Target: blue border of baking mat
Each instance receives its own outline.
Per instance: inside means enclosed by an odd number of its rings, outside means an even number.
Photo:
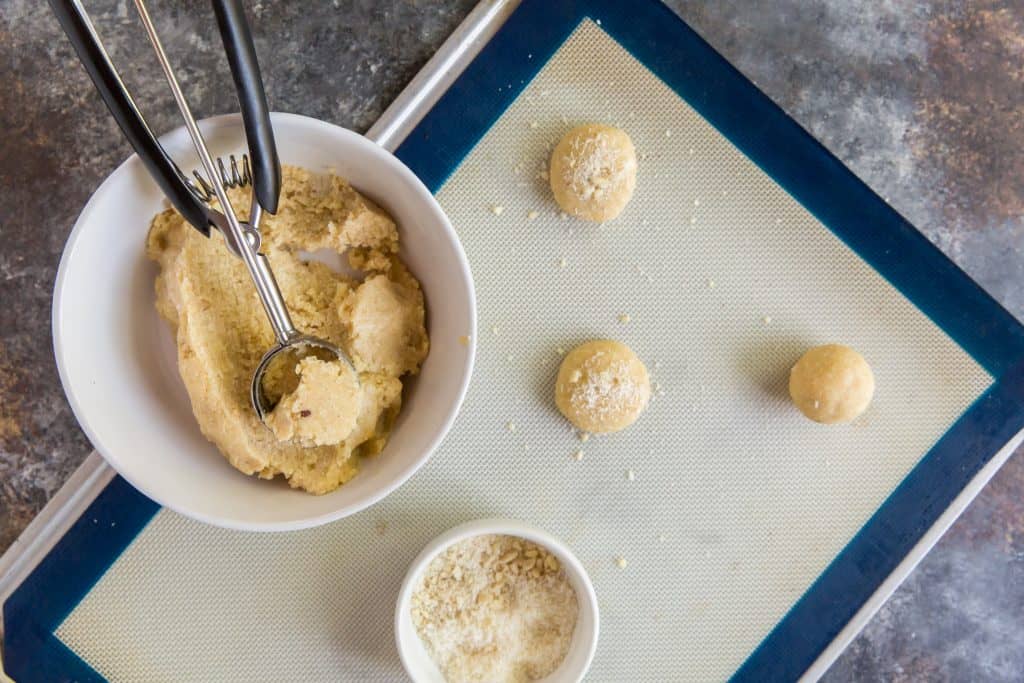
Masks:
[[[1019,322],[658,0],[525,0],[396,151],[432,191],[437,191],[481,138],[583,20],[590,18],[670,87],[938,325],[996,379],[923,458],[733,675],[735,681],[793,680],[801,676],[981,468],[1024,426],[1024,327]],[[160,508],[117,476],[4,605],[6,667],[19,683],[105,680],[55,637],[54,631]]]

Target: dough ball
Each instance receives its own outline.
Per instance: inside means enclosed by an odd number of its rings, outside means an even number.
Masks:
[[[629,347],[612,340],[597,340],[582,344],[569,352],[560,366],[555,387],[555,399],[558,409],[573,425],[584,432],[605,433],[618,431],[632,424],[646,407],[650,397],[650,384],[646,367]]]
[[[862,356],[851,348],[836,344],[828,344],[809,349],[798,361],[791,370],[789,389],[793,401],[805,416],[819,423],[839,423],[851,421],[865,411],[873,396],[875,384],[871,368]]]
[[[596,222],[608,221],[619,215],[631,198],[635,186],[637,165],[635,149],[628,135],[620,129],[598,124],[588,124],[571,129],[559,142],[552,153],[549,178],[554,197],[561,208],[570,215]]]

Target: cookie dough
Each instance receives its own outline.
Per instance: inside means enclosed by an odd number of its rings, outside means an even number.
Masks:
[[[252,374],[264,352],[274,344],[274,337],[243,262],[228,252],[218,232],[205,238],[171,209],[154,218],[148,237],[146,254],[161,267],[156,280],[157,310],[174,328],[178,351],[178,365],[201,430],[236,469],[265,478],[284,476],[290,485],[317,494],[330,492],[357,474],[359,457],[381,452],[401,405],[402,377],[417,373],[428,349],[423,295],[419,285],[398,257],[398,231],[391,217],[337,176],[316,176],[299,168],[285,167],[278,214],[265,216],[262,226],[264,248],[297,328],[345,349],[359,374],[358,409],[352,426],[342,440],[331,444],[337,433],[318,438],[296,425],[291,439],[282,442],[277,437],[289,430],[281,425],[277,435],[260,422],[250,404],[249,387]],[[347,254],[350,265],[362,273],[362,279],[343,277],[318,261],[304,262],[298,254],[324,248]],[[230,196],[238,210],[249,206],[248,189],[232,190]],[[285,397],[298,385],[293,379],[291,387],[283,383],[271,400]],[[302,392],[293,399],[299,405]]]
[[[791,369],[789,389],[792,400],[805,416],[819,423],[841,423],[851,421],[864,412],[872,399],[875,386],[873,373],[865,359],[853,349],[839,344],[829,344],[810,348]]]
[[[560,367],[555,385],[555,402],[562,414],[577,428],[584,432],[605,433],[618,431],[632,424],[647,406],[650,398],[650,383],[646,367],[629,347],[613,340],[595,340],[583,344],[568,352]]]
[[[628,135],[622,130],[605,125],[589,124],[571,129],[555,147],[551,157],[549,177],[551,189],[558,204],[566,213],[589,221],[602,222],[613,219],[619,215],[631,198],[635,187],[637,165],[635,149]]]
[[[358,379],[352,369],[340,360],[324,361],[311,355],[300,360],[293,371],[298,380],[294,389],[284,393],[266,419],[266,424],[280,441],[294,441],[305,447],[341,444],[355,428],[360,408],[360,395]]]

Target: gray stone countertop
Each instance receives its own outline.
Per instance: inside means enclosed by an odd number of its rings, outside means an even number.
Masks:
[[[855,0],[673,1],[668,3],[723,54],[918,227],[1017,317],[1024,317],[1024,8],[1018,0]],[[0,551],[6,549],[91,449],[68,408],[57,377],[50,342],[51,289],[62,247],[75,218],[93,190],[130,152],[48,10],[39,0],[3,0],[0,11],[0,249]],[[1024,459],[1016,454],[831,669],[826,680],[1024,680]],[[362,131],[368,128],[471,8],[475,0],[343,0],[308,2],[263,0],[249,6],[272,109],[298,112]],[[150,4],[196,114],[204,117],[236,109],[208,3],[197,0],[152,0]],[[179,123],[130,1],[94,0],[86,3],[124,76],[154,128],[164,132]]]

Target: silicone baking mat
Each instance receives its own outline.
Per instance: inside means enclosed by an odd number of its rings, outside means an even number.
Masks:
[[[23,681],[56,679],[134,681],[403,680],[392,634],[394,599],[408,564],[430,538],[462,520],[495,515],[523,518],[567,540],[590,571],[601,604],[602,634],[589,681],[794,679],[809,667],[985,463],[1024,426],[1020,383],[1024,336],[1018,324],[659,3],[525,1],[397,151],[432,188],[461,236],[475,276],[481,328],[475,376],[458,422],[436,455],[408,484],[366,512],[316,530],[262,535],[219,530],[157,508],[116,479],[7,604],[7,666]],[[563,350],[598,336],[620,339],[634,348],[653,374],[655,399],[640,420],[625,432],[582,442],[557,414],[550,394]],[[630,132],[640,155],[636,195],[620,218],[599,227],[559,215],[541,174],[554,142],[572,125],[589,121],[611,122]],[[836,339],[860,349],[873,366],[879,388],[869,412],[851,425],[825,428],[800,417],[785,397],[788,369],[806,346]],[[29,653],[47,658],[43,667],[20,666]]]

